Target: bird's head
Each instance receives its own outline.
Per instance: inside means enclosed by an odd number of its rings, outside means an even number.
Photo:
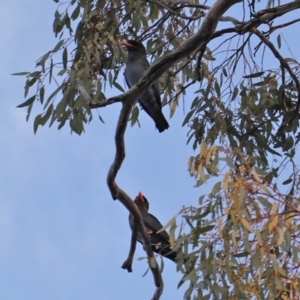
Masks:
[[[137,197],[136,197],[134,201],[137,206],[138,206],[140,210],[141,209],[148,211],[149,209],[149,203],[145,196],[140,192],[139,193]]]
[[[120,43],[123,46],[127,49],[128,53],[137,53],[141,54],[146,55],[146,50],[144,46],[141,42],[134,40],[127,40],[129,41],[124,41]]]

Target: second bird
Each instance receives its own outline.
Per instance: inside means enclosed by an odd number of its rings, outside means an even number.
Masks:
[[[126,64],[125,75],[126,84],[130,88],[139,82],[150,65],[146,57],[146,50],[142,43],[138,41],[132,40],[127,40],[120,44],[127,48],[128,54],[128,59]],[[162,112],[162,108],[160,95],[158,85],[156,81],[139,97],[139,102],[148,115],[153,119],[157,128],[160,132],[162,132],[170,127]]]
[[[149,208],[149,203],[146,198],[141,193],[136,197],[134,201],[140,211],[148,234],[149,234],[151,246],[152,246],[152,251],[157,253],[175,262],[176,262],[177,253],[170,248],[169,236],[168,233],[164,230],[158,233],[157,233],[163,226],[157,218],[148,212]],[[130,213],[129,217],[129,221],[131,229],[135,228],[134,227],[134,218]],[[142,238],[139,234],[137,239],[142,245],[143,243]]]

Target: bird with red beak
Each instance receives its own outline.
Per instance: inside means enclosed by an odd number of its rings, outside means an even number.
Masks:
[[[121,43],[127,50],[128,54],[128,58],[124,75],[127,86],[130,88],[139,82],[150,65],[146,57],[146,50],[142,43],[138,41],[133,40],[129,40]],[[139,97],[139,102],[142,107],[145,111],[154,121],[157,129],[162,132],[170,127],[162,112],[162,108],[160,95],[158,85],[156,81]]]
[[[156,217],[149,213],[148,214],[149,207],[149,203],[145,196],[144,197],[140,191],[138,195],[135,199],[134,202],[137,206],[141,213],[144,224],[149,235],[150,241],[152,247],[152,251],[161,255],[175,262],[176,262],[176,257],[177,253],[170,248],[169,236],[167,232],[164,230],[158,233],[158,232],[163,226]],[[129,219],[129,223],[132,231],[134,227],[134,218],[130,213]],[[143,245],[142,237],[138,233],[137,240]]]

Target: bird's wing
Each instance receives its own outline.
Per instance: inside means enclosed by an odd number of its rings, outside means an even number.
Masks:
[[[151,214],[147,213],[143,215],[144,225],[145,223],[146,228],[154,232],[152,233],[154,234],[161,239],[163,240],[161,241],[169,244],[169,237],[168,233],[164,230],[163,231],[156,234],[156,232],[160,230],[163,226],[156,217]]]
[[[160,96],[159,89],[157,81],[154,81],[154,82],[151,86],[154,93],[154,95],[161,109],[161,100]],[[147,59],[143,57],[142,62],[145,69],[146,71],[150,66],[150,65]]]
[[[129,88],[130,88],[136,84],[143,76],[144,72],[145,72],[144,63],[142,59],[138,59],[134,61],[128,61],[126,66],[125,73],[124,72],[126,82]]]
[[[129,89],[131,88],[131,87],[127,79],[126,72],[125,70],[124,75],[126,84]]]

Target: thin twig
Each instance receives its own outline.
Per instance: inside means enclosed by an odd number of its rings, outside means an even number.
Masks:
[[[291,77],[294,81],[298,92],[298,97],[297,104],[295,112],[297,113],[299,109],[300,103],[300,83],[297,77],[287,62],[280,54],[272,43],[256,28],[252,28],[250,31],[260,38],[267,47],[271,50],[274,55],[279,61],[282,67],[287,70]]]

